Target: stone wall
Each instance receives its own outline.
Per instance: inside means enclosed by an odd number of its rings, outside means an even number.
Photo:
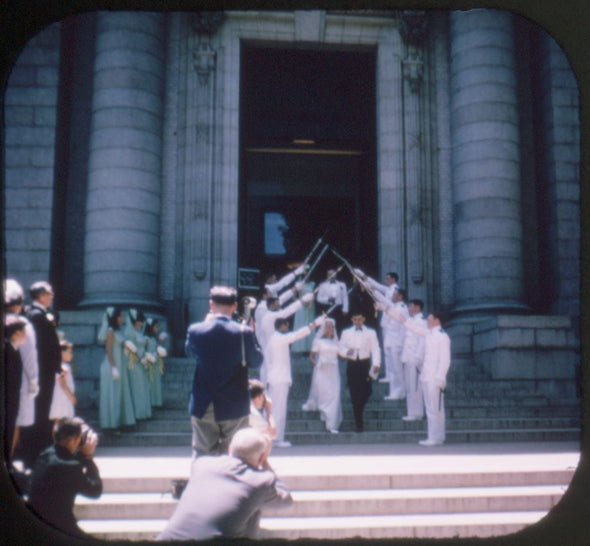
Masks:
[[[520,316],[499,315],[480,322],[474,326],[473,349],[474,358],[493,379],[571,379],[575,377],[575,351],[577,347],[577,341],[571,327],[570,318],[561,316]]]
[[[25,289],[32,283],[49,277],[51,257],[52,220],[54,193],[54,168],[56,121],[58,97],[60,26],[55,23],[30,40],[21,54],[9,77],[5,97],[5,188],[5,245],[6,275],[17,279]]]

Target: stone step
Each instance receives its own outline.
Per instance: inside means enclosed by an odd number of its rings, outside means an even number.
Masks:
[[[260,538],[302,539],[306,538],[335,540],[358,537],[375,539],[396,538],[415,538],[483,537],[503,535],[515,532],[541,519],[547,513],[543,511],[519,511],[515,512],[437,514],[400,515],[392,516],[351,516],[300,518],[260,518]],[[117,520],[80,520],[79,524],[81,528],[95,537],[104,540],[152,540],[166,526],[168,519],[133,520]]]
[[[447,420],[453,419],[480,418],[497,418],[501,419],[508,418],[518,419],[537,418],[566,418],[579,419],[581,415],[581,408],[579,404],[550,405],[540,407],[522,406],[490,407],[463,405],[450,405],[447,399],[446,408]],[[365,411],[365,420],[391,418],[401,418],[405,413],[405,402],[384,401],[375,405],[369,405]],[[188,403],[178,407],[167,406],[153,410],[154,419],[171,420],[186,420],[188,415]],[[290,401],[288,419],[310,418],[314,414],[301,411],[301,405]],[[83,414],[87,420],[98,421],[98,412],[94,409],[84,409]],[[352,412],[348,400],[342,400],[343,412],[346,417]]]
[[[550,510],[562,497],[564,490],[562,485],[547,486],[434,488],[420,489],[383,489],[292,491],[293,505],[283,509],[269,508],[263,509],[263,517],[292,517],[366,516],[455,513]],[[82,498],[76,502],[75,514],[78,519],[155,519],[170,518],[177,503],[170,493],[105,493],[97,500]]]
[[[574,474],[574,468],[527,469],[517,470],[479,469],[475,472],[467,471],[445,471],[437,469],[427,469],[387,472],[374,471],[370,473],[345,473],[332,467],[320,473],[320,468],[314,468],[314,472],[302,473],[286,470],[280,472],[281,478],[292,491],[373,490],[402,490],[407,492],[412,489],[436,489],[495,488],[499,492],[503,488],[555,486],[564,489],[571,481]],[[189,473],[190,461],[184,465],[167,467],[167,472],[160,471],[151,476],[103,476],[103,494],[151,494],[155,498],[165,499],[170,493],[172,480],[186,479]],[[99,502],[79,496],[75,503]],[[187,460],[191,451],[187,447]]]
[[[272,466],[293,492],[294,505],[284,509],[266,508],[262,514],[260,538],[291,539],[326,539],[363,538],[492,536],[513,532],[539,520],[559,501],[572,479],[579,456],[576,444],[491,444],[479,446],[466,444],[427,449],[407,444],[393,448],[376,444],[364,446],[348,444],[344,446],[315,446],[273,450]],[[186,479],[190,471],[190,448],[144,448],[106,449],[96,459],[103,478],[104,492],[101,498],[94,500],[77,496],[75,510],[81,528],[98,538],[109,540],[152,540],[165,526],[176,504],[171,495],[171,482],[175,479]]]
[[[425,424],[422,429],[397,431],[387,430],[378,431],[367,429],[361,434],[345,430],[335,435],[326,431],[310,432],[290,432],[288,429],[284,437],[295,445],[314,445],[360,443],[392,444],[399,443],[415,443],[424,438],[426,433]],[[467,442],[505,442],[578,441],[580,437],[580,429],[576,427],[555,429],[545,428],[513,429],[509,430],[501,429],[457,430],[451,429],[447,431],[447,444]],[[104,446],[191,446],[191,432],[161,432],[131,432],[114,435],[100,435],[100,444]]]
[[[516,429],[562,429],[580,427],[580,419],[567,417],[522,418],[466,418],[448,419],[446,423],[447,430]],[[157,418],[139,422],[136,429],[137,432],[192,432],[188,415],[184,414],[178,418],[161,419]],[[318,412],[307,412],[298,418],[290,414],[287,423],[287,432],[293,433],[304,432],[320,432],[325,431],[325,424],[320,420]],[[424,420],[420,421],[406,422],[401,419],[402,412],[397,412],[393,415],[382,416],[376,423],[370,423],[372,430],[390,430],[394,431],[407,430],[423,430],[425,425]],[[353,416],[351,411],[344,411],[343,428],[352,428]],[[368,427],[370,419],[366,419]]]

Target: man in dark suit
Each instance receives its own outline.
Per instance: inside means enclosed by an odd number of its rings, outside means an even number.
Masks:
[[[275,474],[268,461],[271,445],[270,437],[252,427],[237,431],[229,446],[229,454],[216,457],[199,457],[193,461],[187,486],[175,510],[166,527],[158,536],[156,540],[204,540],[216,537],[249,538],[256,538],[258,533],[261,507],[270,505],[286,507],[292,504],[292,497],[286,486]]]
[[[31,467],[41,451],[53,443],[52,434],[52,423],[49,418],[49,413],[54,387],[56,373],[61,373],[61,352],[55,316],[50,310],[53,302],[54,295],[51,285],[43,281],[32,284],[29,290],[32,302],[26,316],[33,326],[36,335],[39,372],[39,393],[35,400],[35,424],[31,427],[23,428],[23,444],[24,448],[23,459],[27,466]]]
[[[187,356],[195,358],[196,364],[189,408],[193,433],[192,445],[195,456],[226,454],[232,436],[238,430],[247,426],[250,407],[248,388],[248,368],[259,368],[263,358],[260,348],[256,344],[254,334],[251,328],[234,321],[231,318],[237,307],[237,291],[231,287],[216,286],[210,289],[210,313],[205,321],[191,325],[188,330],[185,348]]]

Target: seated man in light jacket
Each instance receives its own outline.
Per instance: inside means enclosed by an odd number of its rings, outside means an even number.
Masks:
[[[292,503],[291,494],[283,482],[277,478],[268,461],[271,446],[270,437],[252,428],[246,428],[235,432],[229,447],[229,454],[215,457],[206,456],[195,459],[192,464],[189,481],[175,510],[165,529],[158,535],[157,540],[202,540],[216,537],[257,538],[261,508],[266,505],[287,506]]]

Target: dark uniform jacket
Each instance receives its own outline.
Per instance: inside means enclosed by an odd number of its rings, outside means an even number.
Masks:
[[[44,521],[58,529],[75,536],[86,536],[78,526],[73,513],[73,508],[76,495],[81,494],[88,497],[97,498],[102,494],[102,483],[97,466],[92,460],[75,454],[58,445],[53,445],[42,452],[38,458],[33,470],[28,504],[31,509]]]
[[[48,419],[56,373],[61,373],[61,351],[55,323],[51,318],[50,314],[44,309],[33,302],[27,313],[27,317],[35,329],[38,355],[39,373],[39,393],[35,400],[35,419]]]
[[[198,418],[203,417],[209,404],[213,403],[215,421],[237,419],[248,415],[250,403],[248,389],[248,368],[258,368],[262,363],[263,357],[260,349],[256,343],[252,329],[234,321],[223,315],[217,315],[210,319],[190,326],[187,333],[185,348],[187,356],[195,358],[196,365],[189,407],[190,414]],[[244,358],[246,365],[241,364]]]

